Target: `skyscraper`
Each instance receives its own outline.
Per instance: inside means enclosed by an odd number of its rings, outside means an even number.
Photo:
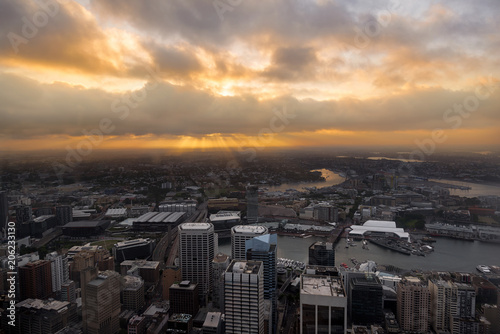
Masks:
[[[83,322],[84,328],[84,332],[90,334],[113,334],[119,331],[119,316],[121,308],[120,299],[120,276],[117,272],[111,271],[105,271],[98,274],[95,279],[86,284],[85,292],[82,296],[83,300],[83,308],[85,309]]]
[[[21,299],[23,300],[27,298],[40,299],[44,299],[49,298],[52,294],[51,263],[50,261],[42,260],[38,260],[30,263],[18,268]]]
[[[69,205],[64,205],[60,206],[56,206],[56,213],[57,225],[62,226],[72,221],[73,221],[73,216],[72,207]]]
[[[0,230],[5,230],[5,234],[7,230],[8,216],[8,207],[7,192],[3,191],[0,191]]]
[[[139,311],[143,307],[145,302],[144,297],[144,281],[141,277],[137,276],[126,275],[122,277],[122,293],[121,291],[122,298],[123,308],[129,310]]]
[[[224,298],[226,322],[226,334],[236,333],[264,334],[264,320],[263,309],[264,299],[263,276],[263,264],[259,261],[239,261],[233,260],[227,269],[224,275]]]
[[[57,252],[53,252],[46,255],[45,259],[51,262],[51,266],[52,288],[53,292],[60,291],[63,283],[69,280],[68,260],[61,255],[60,256]]]
[[[246,260],[246,249],[245,242],[257,236],[263,235],[268,233],[268,229],[263,226],[238,225],[231,228],[231,255],[233,260]]]
[[[213,306],[222,310],[224,306],[224,273],[229,265],[230,264],[230,260],[228,255],[222,253],[218,253],[214,258],[212,262],[212,266],[214,278],[213,282],[214,282],[213,288],[212,297]]]
[[[475,320],[476,300],[476,293],[474,288],[471,284],[457,283],[453,283],[455,288],[452,297],[452,307],[451,332],[454,334],[460,334],[479,333],[479,322]]]
[[[429,328],[430,312],[430,291],[426,283],[415,277],[408,277],[398,283],[397,292],[397,307],[398,321],[401,329],[412,332],[421,333],[427,333]]]
[[[443,331],[449,331],[451,327],[452,309],[452,297],[454,293],[454,287],[452,283],[441,279],[437,280],[429,280],[429,288],[431,292],[431,323],[433,328],[436,332]]]
[[[179,257],[182,276],[182,279],[196,283],[198,283],[200,298],[205,302],[212,288],[213,281],[212,266],[211,264],[215,254],[215,239],[214,228],[211,223],[184,223],[178,226],[180,239],[179,246]]]
[[[246,260],[263,261],[264,299],[269,302],[271,307],[268,322],[269,333],[276,333],[277,317],[277,302],[276,298],[277,288],[277,238],[277,234],[267,234],[247,240],[245,243],[246,251]]]
[[[332,243],[318,241],[314,243],[309,247],[309,265],[330,266],[332,267],[335,266],[335,250]]]
[[[375,275],[370,274],[366,274],[361,277],[356,277],[350,278],[349,290],[349,308],[351,321],[353,324],[360,325],[383,324],[383,290],[381,282]]]
[[[246,187],[247,210],[247,219],[248,223],[256,223],[258,220],[258,186],[257,186],[250,185]]]
[[[347,297],[341,279],[329,276],[303,274],[300,278],[300,334],[317,333],[342,334],[346,332],[347,328]]]

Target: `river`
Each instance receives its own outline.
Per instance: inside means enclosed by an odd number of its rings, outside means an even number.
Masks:
[[[477,183],[468,182],[452,180],[444,179],[428,179],[431,181],[450,184],[458,186],[463,186],[472,188],[469,190],[464,190],[449,188],[451,195],[456,195],[458,196],[471,198],[474,197],[492,195],[500,196],[500,186],[492,185],[488,185]]]
[[[443,238],[436,238],[437,242],[433,244],[435,251],[425,257],[412,255],[405,255],[368,243],[369,250],[362,249],[362,242],[356,242],[357,246],[346,248],[344,238],[336,246],[335,262],[337,266],[343,263],[352,266],[350,259],[354,258],[361,262],[368,260],[374,261],[378,264],[391,265],[405,269],[437,270],[448,271],[476,272],[476,266],[480,264],[489,265],[499,265],[500,244],[489,243]],[[308,263],[308,247],[316,241],[325,241],[325,238],[317,237],[304,238],[285,236],[278,236],[278,257],[287,258]],[[219,252],[231,255],[230,240],[219,240]]]
[[[295,189],[299,191],[303,191],[305,187],[310,188],[314,187],[318,188],[331,186],[339,184],[345,181],[345,178],[334,172],[327,169],[316,169],[310,171],[312,172],[317,171],[321,172],[322,176],[326,179],[322,182],[311,182],[289,183],[284,183],[278,186],[272,186],[266,187],[271,191],[285,191],[288,189]]]

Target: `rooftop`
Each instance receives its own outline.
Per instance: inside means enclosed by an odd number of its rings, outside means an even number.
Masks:
[[[227,270],[227,272],[239,273],[244,274],[258,274],[260,268],[263,262],[259,261],[237,261],[233,260],[231,264],[229,266]]]
[[[48,311],[62,311],[62,309],[68,307],[70,304],[70,302],[64,301],[51,300],[47,300],[33,299],[29,298],[22,301],[16,304],[16,307],[21,307],[29,309],[35,309],[39,310],[42,309]]]
[[[121,247],[125,247],[135,245],[143,244],[152,243],[152,240],[148,239],[144,239],[140,238],[141,239],[128,240],[116,243],[116,244],[113,246],[117,248]]]
[[[217,328],[220,322],[221,314],[220,312],[208,312],[204,322],[203,327],[206,327]]]
[[[141,269],[155,269],[160,266],[160,262],[158,261],[136,260],[125,260],[120,263],[121,266],[135,266]]]
[[[340,279],[328,276],[310,275],[305,274],[301,276],[301,294],[319,295],[337,297],[345,297],[345,293]]]
[[[188,222],[186,223],[180,224],[179,227],[180,230],[208,230],[213,229],[213,225],[210,223],[200,223]]]
[[[264,234],[268,232],[268,230],[266,227],[257,225],[238,225],[233,227],[232,227],[231,231],[235,233],[243,233],[260,234]]]

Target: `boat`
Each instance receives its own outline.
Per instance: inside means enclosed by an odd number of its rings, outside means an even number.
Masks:
[[[479,265],[475,268],[482,273],[487,274],[491,273],[491,271],[490,267],[489,267],[485,265]]]

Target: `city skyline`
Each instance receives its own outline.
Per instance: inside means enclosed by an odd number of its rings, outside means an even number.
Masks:
[[[492,1],[473,3],[463,1],[425,1],[414,3],[399,1],[350,2],[285,0],[258,2],[242,1],[150,1],[146,2],[103,0],[55,1],[8,1],[0,3],[0,79],[3,89],[0,95],[0,151],[85,149],[86,144],[93,149],[229,149],[251,147],[385,146],[392,145],[451,147],[498,147],[500,120],[495,108],[498,104],[498,22],[499,7]]]

